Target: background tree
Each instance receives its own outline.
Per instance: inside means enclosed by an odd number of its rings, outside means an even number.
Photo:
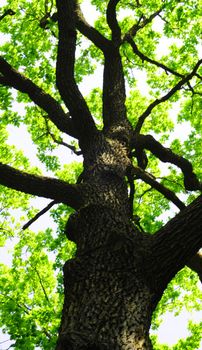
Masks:
[[[200,294],[197,275],[183,266],[188,265],[202,277],[200,246],[202,242],[201,229],[201,176],[199,162],[201,157],[200,134],[201,61],[199,57],[200,23],[200,3],[194,0],[183,3],[176,1],[90,1],[97,11],[97,19],[93,27],[86,21],[80,7],[81,3],[74,0],[52,1],[20,1],[8,0],[1,10],[0,27],[7,40],[1,45],[0,72],[1,94],[1,158],[0,169],[1,197],[1,243],[16,237],[11,266],[1,265],[1,327],[10,334],[15,349],[54,349],[60,350],[99,349],[152,349],[148,334],[153,314],[153,328],[158,327],[162,313],[169,309],[179,313],[183,306],[197,310]],[[23,125],[33,141],[42,170],[38,168],[20,151],[10,144],[8,130],[15,131]],[[35,212],[33,195],[53,200],[38,216],[49,210],[58,228],[48,228],[35,232],[30,230],[31,221],[21,229],[22,223],[34,218]],[[176,345],[173,349],[198,349],[201,338],[199,325],[189,324],[191,335]],[[78,86],[90,74],[96,78],[96,71],[103,66],[103,89],[94,82],[94,89],[84,98]],[[169,136],[178,123],[190,127],[184,142]],[[65,164],[67,148],[84,159],[79,163]],[[59,336],[56,344],[57,332],[63,301],[63,287],[62,266],[64,262],[64,301]],[[181,212],[165,224],[173,204]],[[144,92],[140,87],[137,76],[144,77]],[[153,336],[154,349],[169,349],[158,344]],[[165,170],[161,162],[171,164]],[[61,157],[56,156],[56,149],[61,153]],[[162,53],[162,41],[166,44]],[[166,292],[162,295],[171,280]]]

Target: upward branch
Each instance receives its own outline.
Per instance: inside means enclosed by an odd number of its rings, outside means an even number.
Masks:
[[[75,53],[76,47],[76,18],[75,14],[76,8],[75,0],[62,0],[64,1],[57,0],[58,17],[59,37],[56,71],[56,82],[61,96],[69,110],[78,133],[81,142],[86,142],[89,138],[90,135],[96,133],[96,128],[94,122],[87,105],[77,86],[74,76]]]
[[[30,80],[16,70],[2,57],[0,57],[0,72],[3,76],[0,76],[0,84],[7,86],[12,87],[23,93],[26,93],[34,103],[35,103],[41,108],[48,113],[49,118],[58,128],[60,130],[72,136],[76,135],[75,134],[71,120],[67,116],[60,105],[56,100],[35,84]]]
[[[118,24],[116,16],[116,6],[120,0],[110,0],[108,4],[106,16],[107,18],[107,22],[111,30],[112,34],[112,39],[109,46],[107,51],[104,52],[105,59],[104,66],[103,89],[103,116],[104,126],[106,130],[107,130],[116,125],[117,127],[125,125],[127,129],[129,124],[128,124],[127,120],[125,102],[126,97],[125,86],[125,82],[121,57],[119,50],[121,43],[121,30]]]
[[[76,18],[76,25],[77,29],[93,43],[94,43],[94,45],[104,52],[108,47],[110,43],[111,42],[107,39],[98,31],[87,22],[85,18],[77,1],[76,2],[76,12],[75,10]]]
[[[107,22],[111,30],[112,34],[112,40],[115,44],[119,44],[120,46],[121,36],[121,30],[118,23],[116,16],[116,6],[120,0],[110,0],[107,9]]]
[[[125,83],[121,58],[119,51],[119,48],[115,47],[112,42],[111,48],[105,55],[104,71],[103,84],[103,118],[105,129],[111,128],[109,126],[122,124],[127,120],[126,115],[125,98],[126,100]]]

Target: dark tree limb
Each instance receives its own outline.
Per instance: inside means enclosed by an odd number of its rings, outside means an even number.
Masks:
[[[61,139],[59,141],[51,131],[48,124],[48,117],[44,116],[45,121],[47,130],[47,134],[51,136],[52,140],[59,145],[61,145],[71,150],[74,154],[79,155],[83,154],[82,153],[80,150],[76,150],[76,147],[72,145],[68,144]]]
[[[90,136],[95,134],[97,130],[91,114],[85,101],[77,86],[74,76],[75,53],[76,47],[76,18],[75,14],[76,8],[74,0],[67,0],[61,1],[59,0],[56,2],[58,11],[58,17],[59,37],[57,58],[56,71],[56,83],[62,98],[70,112],[73,119],[73,122],[78,133],[80,142],[85,142],[89,141]]]
[[[163,64],[159,62],[148,57],[139,50],[136,44],[133,40],[132,37],[128,36],[127,37],[126,39],[129,44],[130,44],[132,48],[134,53],[141,58],[142,61],[146,61],[162,69],[167,73],[169,72],[170,73],[176,76],[183,78],[184,76],[184,75],[179,73]]]
[[[110,43],[110,41],[106,38],[97,30],[88,23],[85,18],[82,11],[78,1],[75,1],[75,4],[76,28],[97,47],[102,51],[105,51]],[[51,19],[55,22],[59,21],[58,20],[58,13],[54,13],[51,17]]]
[[[129,197],[129,209],[130,217],[133,218],[133,206],[135,190],[134,177],[133,170],[134,169],[130,168],[127,175],[128,183],[130,188]]]
[[[141,16],[138,22],[139,23],[134,24],[128,31],[124,36],[122,40],[122,42],[128,41],[127,40],[127,38],[130,38],[135,36],[139,30],[143,29],[147,24],[151,23],[154,18],[160,14],[160,13],[163,9],[163,7],[161,7],[161,8],[152,14],[147,18],[143,16]]]
[[[85,36],[97,47],[102,51],[106,51],[110,44],[110,41],[106,38],[97,30],[93,27],[87,22],[77,1],[75,5],[76,7],[75,15],[76,13],[76,26],[79,31]]]
[[[169,92],[160,98],[157,99],[151,103],[139,118],[137,124],[135,128],[135,132],[140,132],[141,129],[145,120],[150,114],[155,107],[160,104],[166,101],[171,97],[179,90],[181,89],[183,85],[187,83],[193,78],[202,62],[202,60],[199,60],[193,69],[191,73],[186,76],[183,77]]]
[[[116,7],[120,0],[110,0],[107,7],[107,11],[106,13],[107,17],[107,21],[108,25],[111,30],[112,36],[112,40],[114,44],[119,46],[121,42],[121,30],[118,23],[116,16]]]
[[[134,137],[132,139],[131,143],[133,148],[140,147],[146,149],[150,151],[163,162],[168,162],[173,164],[180,168],[182,170],[184,177],[184,183],[186,190],[202,190],[202,186],[198,179],[193,171],[193,168],[191,163],[187,160],[181,156],[178,155],[172,152],[172,150],[168,148],[165,148],[162,144],[157,141],[156,141],[154,137],[150,135],[145,135],[134,133]]]
[[[81,192],[81,185],[69,184],[63,181],[58,179],[29,174],[23,171],[18,170],[11,167],[11,166],[0,163],[0,184],[18,191],[33,195],[52,199],[59,203],[63,203],[68,205],[75,209],[79,209],[83,204],[83,200]]]
[[[40,217],[46,213],[46,212],[50,210],[53,205],[57,204],[58,203],[54,200],[55,201],[52,201],[44,208],[40,211],[31,219],[25,224],[23,225],[22,230],[25,230]]]
[[[5,12],[1,15],[0,16],[0,21],[4,19],[3,18],[7,16],[8,15],[12,16],[15,15],[16,12],[11,9],[9,9],[5,10]]]
[[[112,32],[112,43],[111,48],[106,51],[105,54],[104,79],[103,80],[103,117],[104,125],[106,129],[113,125],[120,125],[127,124],[125,101],[126,97],[125,90],[125,83],[124,79],[123,68],[119,51],[120,41],[121,32],[116,18],[116,6],[119,0],[110,0],[107,10],[107,18],[108,24]],[[146,25],[153,20],[153,18],[162,10],[158,10],[148,18],[144,18],[141,24],[139,23],[133,26],[121,41],[124,42],[128,36],[135,35],[138,30],[142,28]]]
[[[174,192],[167,188],[163,185],[156,181],[155,177],[147,172],[138,167],[135,167],[135,165],[132,169],[134,175],[138,178],[142,179],[143,181],[151,186],[159,192],[164,195],[165,199],[166,198],[174,204],[181,210],[185,208],[185,204],[176,196]]]
[[[41,108],[48,113],[50,120],[57,126],[59,130],[68,134],[71,136],[75,137],[75,132],[72,123],[71,119],[66,115],[59,103],[42,89],[35,84],[30,80],[16,70],[2,57],[0,57],[0,73],[2,74],[0,77],[0,84],[7,86],[12,87],[23,93],[25,93],[29,96],[31,100]]]
[[[50,301],[47,293],[42,280],[40,275],[39,272],[36,267],[33,267],[33,268],[37,275],[39,280],[40,285],[43,291],[44,296],[46,300],[49,304],[50,306]]]
[[[125,102],[126,96],[125,87],[125,83],[120,53],[118,48],[112,46],[111,50],[109,50],[105,56],[104,72],[103,83],[103,120],[105,129],[111,128],[109,126],[115,125],[117,126],[127,121],[126,112]]]
[[[152,237],[153,242],[152,243],[151,251],[153,258],[153,266],[151,266],[152,272],[152,278],[154,278],[155,284],[155,289],[161,293],[165,288],[167,284],[181,268],[183,268],[198,251],[201,247],[202,243],[202,194],[188,206],[173,218],[154,235]]]

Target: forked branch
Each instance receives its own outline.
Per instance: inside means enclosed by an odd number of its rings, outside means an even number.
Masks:
[[[199,60],[193,69],[191,73],[186,76],[183,77],[169,92],[160,98],[157,99],[151,103],[139,118],[137,124],[135,128],[135,132],[140,132],[141,129],[145,120],[150,114],[155,107],[160,104],[166,101],[170,98],[178,91],[182,88],[183,85],[187,83],[193,78],[202,62],[202,58],[201,60]]]
[[[150,135],[145,135],[134,133],[131,143],[133,148],[140,147],[143,149],[146,149],[150,151],[163,162],[168,162],[175,165],[181,169],[183,173],[184,177],[184,181],[185,189],[188,190],[202,190],[202,186],[197,177],[193,171],[193,168],[191,163],[183,157],[176,154],[170,149],[169,148],[165,148],[160,142],[156,141],[154,137]]]
[[[132,26],[124,36],[122,40],[122,42],[128,41],[127,40],[128,38],[135,37],[135,36],[139,30],[143,29],[147,24],[151,23],[154,18],[160,14],[160,13],[163,9],[163,7],[161,7],[161,8],[149,16],[148,18],[142,15],[137,23]]]
[[[55,136],[51,131],[48,123],[48,116],[44,116],[47,132],[47,133],[52,139],[56,144],[61,145],[71,150],[74,154],[79,155],[83,154],[82,153],[81,151],[76,149],[76,147],[70,144],[68,144],[61,139],[63,138],[57,139]]]

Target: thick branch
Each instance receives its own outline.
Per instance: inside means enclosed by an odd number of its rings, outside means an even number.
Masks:
[[[106,38],[97,30],[88,23],[85,18],[82,11],[78,1],[75,1],[75,8],[76,24],[76,28],[97,47],[101,50],[105,51],[110,43],[110,41]],[[58,21],[58,13],[54,13],[52,17],[52,19],[54,15],[54,22]]]
[[[202,186],[198,179],[193,171],[193,168],[191,163],[183,157],[173,153],[171,149],[163,147],[159,142],[155,140],[153,136],[149,135],[145,135],[134,133],[134,136],[131,143],[132,143],[132,147],[136,148],[140,147],[141,149],[145,149],[149,150],[162,161],[165,162],[169,162],[177,166],[182,170],[184,177],[184,184],[186,189],[189,190],[201,190]]]
[[[172,219],[153,236],[152,251],[153,258],[152,274],[155,281],[155,289],[161,292],[178,271],[185,266],[201,247],[202,243],[202,196],[200,196]]]
[[[185,208],[185,206],[183,202],[179,200],[179,199],[175,194],[174,192],[167,188],[163,185],[156,181],[155,177],[138,167],[133,167],[133,170],[134,174],[136,177],[141,179],[146,183],[150,185],[155,189],[162,194],[170,201],[171,201],[181,210]]]
[[[125,83],[121,58],[119,51],[119,48],[112,47],[105,55],[104,73],[103,84],[103,119],[105,128],[108,129],[112,125],[116,124],[117,126],[121,123],[126,121],[126,111],[125,102],[126,96],[125,87]]]
[[[107,20],[112,32],[112,44],[105,54],[104,78],[103,81],[103,115],[104,125],[107,130],[113,124],[119,125],[125,123],[126,119],[125,97],[125,84],[122,64],[120,55],[119,51],[120,43],[120,38],[121,34],[116,17],[116,6],[119,0],[110,0],[107,10]],[[137,24],[131,28],[129,32],[125,35],[121,42],[124,42],[128,36],[135,35],[136,32],[152,21],[152,19],[160,13],[161,9],[160,9],[148,18],[144,18],[143,22]]]
[[[0,83],[7,86],[12,87],[20,91],[20,92],[28,94],[31,100],[35,103],[41,108],[48,113],[50,119],[58,128],[60,130],[74,137],[75,135],[71,119],[67,117],[67,116],[57,101],[34,83],[16,70],[2,57],[0,57],[0,71],[3,76],[0,76]]]
[[[121,41],[121,30],[118,23],[116,16],[116,7],[120,0],[110,0],[108,5],[107,8],[107,22],[112,33],[112,41],[113,41],[115,45],[120,45]]]
[[[69,110],[81,142],[88,141],[91,134],[96,132],[96,127],[87,105],[77,86],[74,76],[75,51],[76,47],[76,22],[75,13],[76,9],[74,0],[65,0],[63,1],[57,0],[58,16],[59,38],[56,70],[56,82],[61,96]]]
[[[98,31],[88,23],[84,17],[84,16],[78,3],[77,1],[76,3],[76,26],[79,31],[85,36],[97,47],[104,52],[108,47],[110,43],[111,42],[107,39]]]
[[[167,94],[158,99],[157,99],[151,103],[145,111],[139,118],[136,126],[135,129],[136,132],[140,132],[141,129],[145,120],[150,114],[155,107],[161,103],[166,101],[171,97],[179,90],[180,90],[182,86],[191,80],[196,73],[198,69],[202,62],[202,60],[199,60],[195,66],[191,73],[181,79]]]
[[[29,174],[25,172],[15,169],[7,165],[0,163],[0,184],[18,191],[41,197],[50,198],[60,203],[66,204],[76,209],[83,205],[83,201],[80,189],[81,185],[77,185],[69,184],[61,180],[40,176]]]

